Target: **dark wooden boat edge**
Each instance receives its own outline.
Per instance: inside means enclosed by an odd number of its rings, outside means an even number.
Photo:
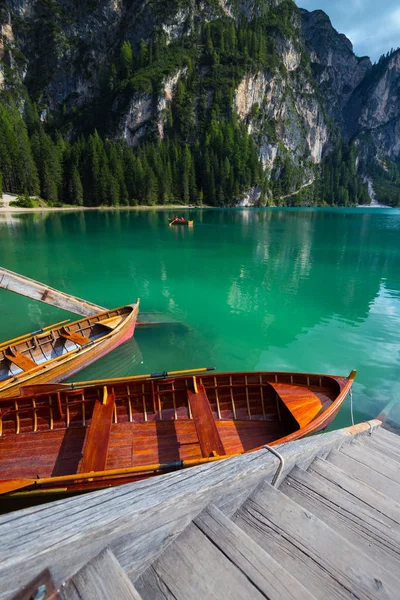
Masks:
[[[124,310],[128,308],[131,309],[131,314],[108,333],[99,340],[78,348],[67,353],[57,356],[37,365],[31,369],[19,373],[13,377],[0,382],[0,400],[3,398],[9,398],[13,395],[13,391],[25,385],[29,385],[30,380],[41,376],[41,373],[50,373],[53,367],[57,368],[61,365],[66,365],[78,356],[91,355],[94,349],[100,348],[114,338],[117,338],[132,320],[134,323],[133,330],[136,323],[139,310],[140,298],[134,303],[110,309],[106,309],[99,313],[70,322],[66,326],[65,322],[44,328],[47,334],[60,331],[64,328],[71,328],[85,320],[98,319],[110,313]],[[3,351],[17,341],[17,344],[28,342],[37,332],[31,332],[17,338],[10,339],[0,344],[0,350]],[[77,368],[75,372],[79,372],[84,366]],[[58,377],[55,381],[62,381],[62,377]],[[86,366],[94,361],[90,359]],[[124,341],[124,336],[122,336],[122,341]],[[101,354],[95,359],[100,358]]]
[[[316,375],[322,377],[328,377],[336,381],[340,387],[341,381],[346,380],[338,396],[330,407],[313,420],[311,421],[309,425],[302,429],[303,433],[302,437],[318,432],[326,428],[333,421],[344,402],[352,386],[357,373],[357,370],[352,370],[347,378],[343,377],[328,375]],[[296,432],[270,444],[271,446],[289,442],[299,438],[295,436]],[[258,449],[263,448],[261,447],[257,448]]]
[[[266,446],[264,444],[239,453],[198,459],[175,461],[175,463],[159,464],[161,463],[101,471],[94,471],[78,473],[34,480],[24,479],[0,480],[0,496],[29,495],[36,495],[64,493],[75,493],[83,491],[82,483],[91,481],[90,489],[97,489],[117,485],[131,481],[136,480],[138,476],[148,477],[158,473],[214,462],[237,456],[258,450]],[[286,436],[268,444],[272,446],[278,445],[298,439],[325,429],[333,419],[341,407],[352,385],[357,372],[353,370],[348,377],[342,377],[322,374],[278,372],[261,372],[279,374],[286,376],[298,375],[323,378],[327,378],[336,382],[340,389],[338,396],[332,401],[332,405],[313,420],[306,426]],[[221,375],[234,375],[239,373],[224,373]],[[49,485],[52,487],[42,488],[36,486]],[[25,491],[17,491],[25,488],[29,488]],[[72,485],[67,486],[70,481]],[[116,381],[111,379],[106,381]],[[65,387],[60,388],[65,391]],[[64,485],[69,487],[59,487]]]

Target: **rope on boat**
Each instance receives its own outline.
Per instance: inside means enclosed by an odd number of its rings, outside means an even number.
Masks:
[[[354,422],[353,405],[353,403],[352,388],[351,390],[351,387],[349,391],[350,399],[350,405],[351,419],[352,425],[353,427],[355,423]]]
[[[271,482],[272,487],[277,487],[277,483],[279,479],[281,473],[284,467],[284,457],[273,448],[271,446],[265,445],[264,448],[270,452],[279,459],[280,462],[276,472]]]

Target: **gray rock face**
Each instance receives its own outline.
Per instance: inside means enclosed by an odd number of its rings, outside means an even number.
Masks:
[[[393,160],[400,159],[399,121],[400,113],[400,50],[373,66],[368,57],[359,58],[354,54],[352,44],[343,34],[339,34],[333,27],[328,16],[321,11],[309,12],[301,9],[304,36],[309,51],[312,68],[330,115],[340,128],[346,140],[357,138],[361,154],[371,160],[378,158],[382,159],[386,156]]]
[[[301,9],[293,18],[292,33],[285,38],[278,32],[272,33],[276,51],[284,68],[261,72],[247,71],[237,86],[233,108],[255,138],[266,173],[273,173],[287,157],[303,173],[296,186],[309,185],[314,176],[315,167],[331,149],[339,131],[346,140],[356,139],[364,165],[371,160],[382,160],[386,157],[397,161],[400,157],[400,50],[374,66],[368,58],[355,56],[351,42],[333,28],[328,16],[321,11],[309,12]],[[84,108],[89,112],[98,99],[111,65],[116,63],[122,40],[128,40],[137,55],[141,39],[149,41],[156,32],[163,32],[168,43],[187,37],[202,23],[221,17],[235,20],[252,19],[260,10],[260,0],[193,0],[161,2],[154,0],[102,0],[83,2],[79,0],[56,0],[50,21],[45,9],[46,4],[35,0],[6,0],[0,10],[0,89],[7,87],[7,66],[12,68],[14,80],[26,84],[45,115],[65,105],[67,110]],[[150,132],[163,138],[165,119],[174,96],[178,80],[186,76],[186,69],[175,69],[166,75],[156,98],[151,90],[126,92],[123,101],[117,97],[112,105],[117,115],[110,135],[124,139],[133,147]],[[284,0],[268,0],[272,9]],[[248,202],[256,197],[249,191]]]
[[[400,154],[400,49],[389,58],[374,66],[368,76],[355,91],[351,99],[353,104],[348,103],[345,114],[348,118],[349,129],[360,139],[360,144],[364,154],[368,153],[370,158],[376,157],[381,160],[387,156],[392,160],[399,160]]]
[[[372,68],[372,63],[368,57],[360,58],[355,56],[351,42],[345,35],[339,33],[334,29],[328,16],[322,11],[309,12],[301,9],[301,15],[304,35],[310,55],[311,64],[314,76],[325,99],[327,108],[332,118],[342,126],[344,121],[343,110],[349,101],[353,92]]]

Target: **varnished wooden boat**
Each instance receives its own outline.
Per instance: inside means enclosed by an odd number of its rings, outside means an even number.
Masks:
[[[169,219],[169,224],[172,225],[182,225],[193,226],[194,221],[192,220],[184,220],[184,221],[177,219]]]
[[[0,398],[15,396],[18,392],[18,386],[62,381],[86,367],[133,336],[137,318],[139,305],[139,301],[135,304],[99,313],[74,322],[63,325],[53,326],[0,344]]]
[[[294,440],[326,428],[335,417],[352,385],[355,375],[355,370],[348,377],[295,373],[267,372],[204,374],[172,377],[141,377],[54,386],[33,386],[20,390],[26,394],[17,398],[0,400],[0,494],[6,495],[74,492],[120,484],[168,471],[218,460],[258,449],[267,444],[274,445]]]

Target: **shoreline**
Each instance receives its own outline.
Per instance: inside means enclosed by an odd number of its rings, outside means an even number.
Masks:
[[[232,207],[214,207],[210,206],[194,207],[186,205],[157,205],[153,206],[141,205],[136,206],[125,206],[109,207],[105,206],[91,207],[78,206],[64,207],[39,207],[31,208],[9,207],[0,207],[0,215],[13,215],[17,214],[42,213],[73,212],[102,211],[146,211],[155,210],[174,211],[178,212],[184,210],[194,210],[214,208],[226,208],[232,210]],[[360,205],[352,207],[324,207],[316,206],[312,207],[306,206],[279,206],[257,207],[235,207],[235,209],[242,210],[261,209],[279,209],[292,208],[296,209],[337,208],[341,209],[346,208],[351,210],[358,209],[391,209],[396,208],[386,205],[378,206]]]
[[[184,210],[194,210],[212,208],[223,208],[205,205],[199,206],[182,205],[178,204],[159,205],[113,206],[96,206],[92,207],[84,206],[40,207],[27,208],[19,207],[11,207],[9,203],[17,198],[11,194],[3,193],[3,198],[0,198],[0,211],[0,215],[10,215],[15,214],[65,212],[100,211],[140,211],[161,210],[178,212]],[[241,210],[248,210],[262,208],[268,209],[277,208],[348,208],[353,210],[359,208],[380,209],[392,209],[393,207],[386,205],[373,204],[371,205],[361,205],[345,207],[307,206],[275,206],[257,207],[249,206],[223,207],[229,209],[235,208]]]
[[[25,213],[40,213],[63,212],[102,211],[137,211],[160,210],[166,210],[173,211],[186,210],[190,209],[192,210],[195,208],[185,205],[157,205],[153,206],[141,205],[136,206],[126,206],[110,207],[106,206],[88,207],[83,206],[51,207],[36,207],[32,208],[12,207],[9,206],[5,207],[0,207],[0,215],[20,214]]]
[[[181,205],[162,205],[150,206],[140,205],[138,206],[132,206],[104,207],[101,206],[97,207],[71,206],[73,207],[42,207],[28,208],[12,207],[4,208],[0,207],[0,214],[34,213],[51,212],[70,212],[93,211],[100,210],[104,211],[139,210],[171,210],[186,210],[190,209],[194,211],[194,207],[192,207]]]
[[[0,214],[32,213],[53,212],[58,212],[65,211],[69,212],[74,211],[113,210],[165,210],[178,211],[184,209],[193,209],[194,207],[187,205],[174,204],[162,205],[156,205],[152,206],[148,205],[124,206],[96,206],[92,207],[84,206],[67,205],[60,207],[55,207],[41,206],[29,208],[10,206],[10,202],[16,201],[18,196],[15,194],[4,192],[0,200]],[[32,197],[33,199],[37,199],[37,197]]]

